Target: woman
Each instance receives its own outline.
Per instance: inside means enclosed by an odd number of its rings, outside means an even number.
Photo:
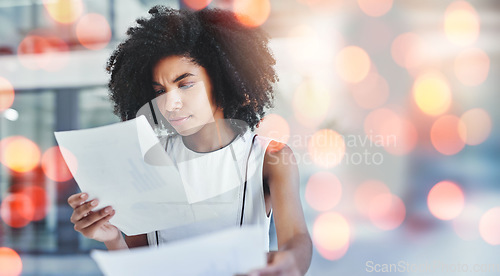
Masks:
[[[166,152],[175,158],[186,157],[185,177],[204,180],[196,182],[200,189],[223,186],[225,179],[202,179],[213,170],[228,171],[231,165],[224,163],[230,155],[242,168],[246,178],[241,208],[231,208],[228,213],[241,214],[240,224],[264,224],[268,231],[271,212],[274,217],[278,241],[278,251],[268,253],[268,266],[254,271],[252,275],[304,275],[311,262],[312,246],[300,202],[298,169],[291,149],[268,138],[254,135],[253,131],[265,113],[264,108],[272,106],[273,93],[272,86],[278,79],[274,69],[275,60],[267,47],[268,38],[261,30],[241,25],[232,12],[215,9],[206,9],[196,12],[174,10],[156,5],[149,12],[152,17],[137,19],[138,25],[127,30],[128,38],[120,44],[109,59],[107,69],[111,76],[109,84],[111,98],[115,104],[115,112],[123,121],[135,118],[143,106],[149,105],[162,114],[152,112],[149,120],[153,126],[162,126],[174,134],[165,145]],[[108,221],[115,215],[111,205],[93,213],[98,199],[89,200],[87,193],[80,193],[71,196],[68,201],[74,210],[71,220],[77,230],[85,236],[105,243],[109,251],[144,246],[154,246],[171,240],[202,233],[207,229],[217,230],[214,226],[222,228],[238,222],[230,221],[224,216],[211,223],[184,226],[176,229],[165,229],[142,235],[122,237],[121,232]]]

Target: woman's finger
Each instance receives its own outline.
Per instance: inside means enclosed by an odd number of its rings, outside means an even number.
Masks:
[[[107,207],[100,210],[96,212],[92,212],[91,214],[82,219],[78,222],[75,225],[75,230],[80,231],[86,228],[87,228],[101,219],[109,215],[114,215],[114,211],[112,207],[111,206],[107,206]]]
[[[87,193],[79,193],[71,195],[68,199],[68,204],[74,209],[83,203],[84,203],[86,199],[87,201],[88,195]]]
[[[110,219],[114,216],[115,212],[114,209],[111,213],[101,218],[89,226],[80,230],[80,232],[84,235],[90,238],[93,238],[93,233],[95,233],[97,229],[101,228],[105,223],[109,222]]]
[[[73,224],[79,221],[83,218],[87,216],[90,212],[93,209],[98,205],[98,201],[99,200],[95,199],[80,205],[75,208],[71,217],[70,220]]]

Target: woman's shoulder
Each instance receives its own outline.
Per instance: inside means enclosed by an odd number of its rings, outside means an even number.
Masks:
[[[263,151],[264,159],[263,167],[264,169],[263,173],[268,175],[263,176],[269,176],[269,174],[274,174],[282,172],[287,171],[292,167],[297,165],[295,161],[294,153],[291,147],[287,144],[279,141],[271,137],[257,135],[256,138],[261,146],[261,150]]]
[[[263,148],[266,153],[266,155],[273,156],[285,154],[290,154],[293,152],[292,150],[287,144],[277,140],[271,137],[256,134],[255,139],[261,146],[265,146]]]

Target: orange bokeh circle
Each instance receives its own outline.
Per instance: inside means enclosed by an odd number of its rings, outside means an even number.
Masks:
[[[318,216],[313,225],[313,241],[322,248],[328,251],[334,251],[341,250],[348,245],[350,239],[351,233],[351,229],[346,219],[340,214],[336,212],[328,212],[322,214]]]
[[[10,248],[6,247],[0,247],[0,275],[10,276],[19,275],[21,274],[23,266],[22,264],[22,260],[18,253],[14,250]]]
[[[18,56],[17,56],[22,65],[27,68],[32,70],[43,69],[50,72],[59,71],[67,65],[69,61],[69,47],[66,42],[57,36],[49,35],[38,35],[30,34],[23,39],[19,45],[17,50]]]
[[[406,215],[406,209],[404,204],[402,200],[397,196],[393,194],[389,193],[381,194],[374,197],[370,202],[368,215],[371,222],[378,228],[384,230],[391,230],[396,228],[400,226],[404,220]]]
[[[337,54],[336,59],[336,66],[337,72],[342,80],[351,83],[357,83],[361,81],[366,77],[370,70],[371,65],[371,61],[369,56],[366,51],[361,48],[357,46],[349,46],[344,48]]]
[[[26,195],[22,193],[12,193],[5,197],[2,201],[0,208],[0,216],[5,223],[10,226],[14,228],[21,228],[29,224],[33,220],[35,213],[35,209],[32,200]]]
[[[480,31],[480,23],[479,16],[473,6],[469,2],[463,1],[455,1],[448,6],[445,12],[444,19],[444,32],[449,41],[460,46],[465,46],[473,44],[478,38]]]
[[[96,13],[87,14],[80,19],[76,27],[76,34],[79,42],[85,47],[91,50],[98,50],[102,49],[106,47],[110,41],[112,36],[111,29],[107,20],[104,16]]]
[[[433,123],[430,133],[431,140],[432,144],[436,150],[442,154],[447,155],[453,155],[458,153],[464,148],[465,144],[464,140],[466,140],[466,132],[467,132],[465,124],[457,116],[451,115],[446,115],[441,117]]]
[[[200,10],[205,8],[213,1],[211,0],[181,0],[191,9],[196,10]]]
[[[306,185],[305,194],[305,198],[309,205],[314,209],[318,211],[326,211],[331,209],[336,206],[339,202],[341,198],[342,192],[342,187],[340,182],[338,178],[332,173],[326,171],[322,171],[314,174],[310,177]]]
[[[43,0],[44,6],[51,18],[57,22],[64,24],[69,24],[73,23],[82,15],[84,8],[82,0]]]
[[[65,152],[65,157],[71,159],[67,161],[74,167],[77,168],[77,161],[75,156],[68,150],[62,147],[55,146],[46,150],[41,159],[42,168],[46,176],[51,179],[58,182],[63,182],[73,178],[73,176],[67,165],[67,164],[61,153],[61,151]]]
[[[330,168],[334,167],[340,163],[344,157],[346,149],[344,138],[340,134],[333,130],[329,129],[321,129],[314,133],[308,143],[308,152],[310,155],[313,162],[317,165],[323,168]]]
[[[8,80],[2,77],[0,77],[0,111],[3,111],[11,107],[14,101],[15,95],[14,87],[12,85]]]
[[[5,166],[16,172],[20,172],[21,173],[30,171],[35,168],[39,164],[40,158],[40,150],[38,146],[32,141],[22,136],[14,136],[3,139],[1,147],[2,150],[0,160]]]
[[[485,213],[481,217],[479,224],[479,228],[480,234],[484,241],[492,245],[500,245],[500,207],[495,207],[490,209]]]
[[[271,10],[271,5],[269,0],[234,0],[233,5],[233,10],[235,13],[238,20],[243,24],[249,27],[256,27],[262,25],[268,18],[270,14]]]
[[[428,207],[432,215],[439,219],[444,220],[450,220],[455,218],[460,215],[464,207],[464,194],[461,188],[456,184],[450,181],[441,181],[432,187],[428,194],[427,201]]]
[[[44,188],[37,186],[32,185],[23,188],[18,192],[26,196],[31,200],[34,210],[33,214],[32,221],[39,221],[45,218],[48,212],[49,208],[49,201],[47,193]]]

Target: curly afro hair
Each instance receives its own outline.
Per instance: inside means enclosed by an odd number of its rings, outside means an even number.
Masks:
[[[174,55],[188,57],[195,63],[205,68],[212,83],[215,104],[223,109],[224,118],[246,123],[245,126],[236,123],[232,125],[237,134],[241,134],[249,127],[253,130],[265,114],[264,108],[272,108],[274,99],[272,84],[279,80],[273,66],[277,63],[268,47],[269,36],[258,28],[250,28],[240,23],[233,12],[219,9],[204,9],[199,11],[177,10],[162,6],[155,6],[149,10],[150,17],[137,19],[137,25],[129,28],[127,32],[127,38],[114,51],[108,60],[106,69],[111,76],[108,86],[110,90],[110,98],[114,103],[114,113],[124,121],[135,118],[140,108],[156,97],[152,87],[152,71],[157,62],[163,58]],[[167,123],[168,129],[174,129]],[[151,115],[148,119],[151,124]],[[162,115],[161,120],[166,121]]]

